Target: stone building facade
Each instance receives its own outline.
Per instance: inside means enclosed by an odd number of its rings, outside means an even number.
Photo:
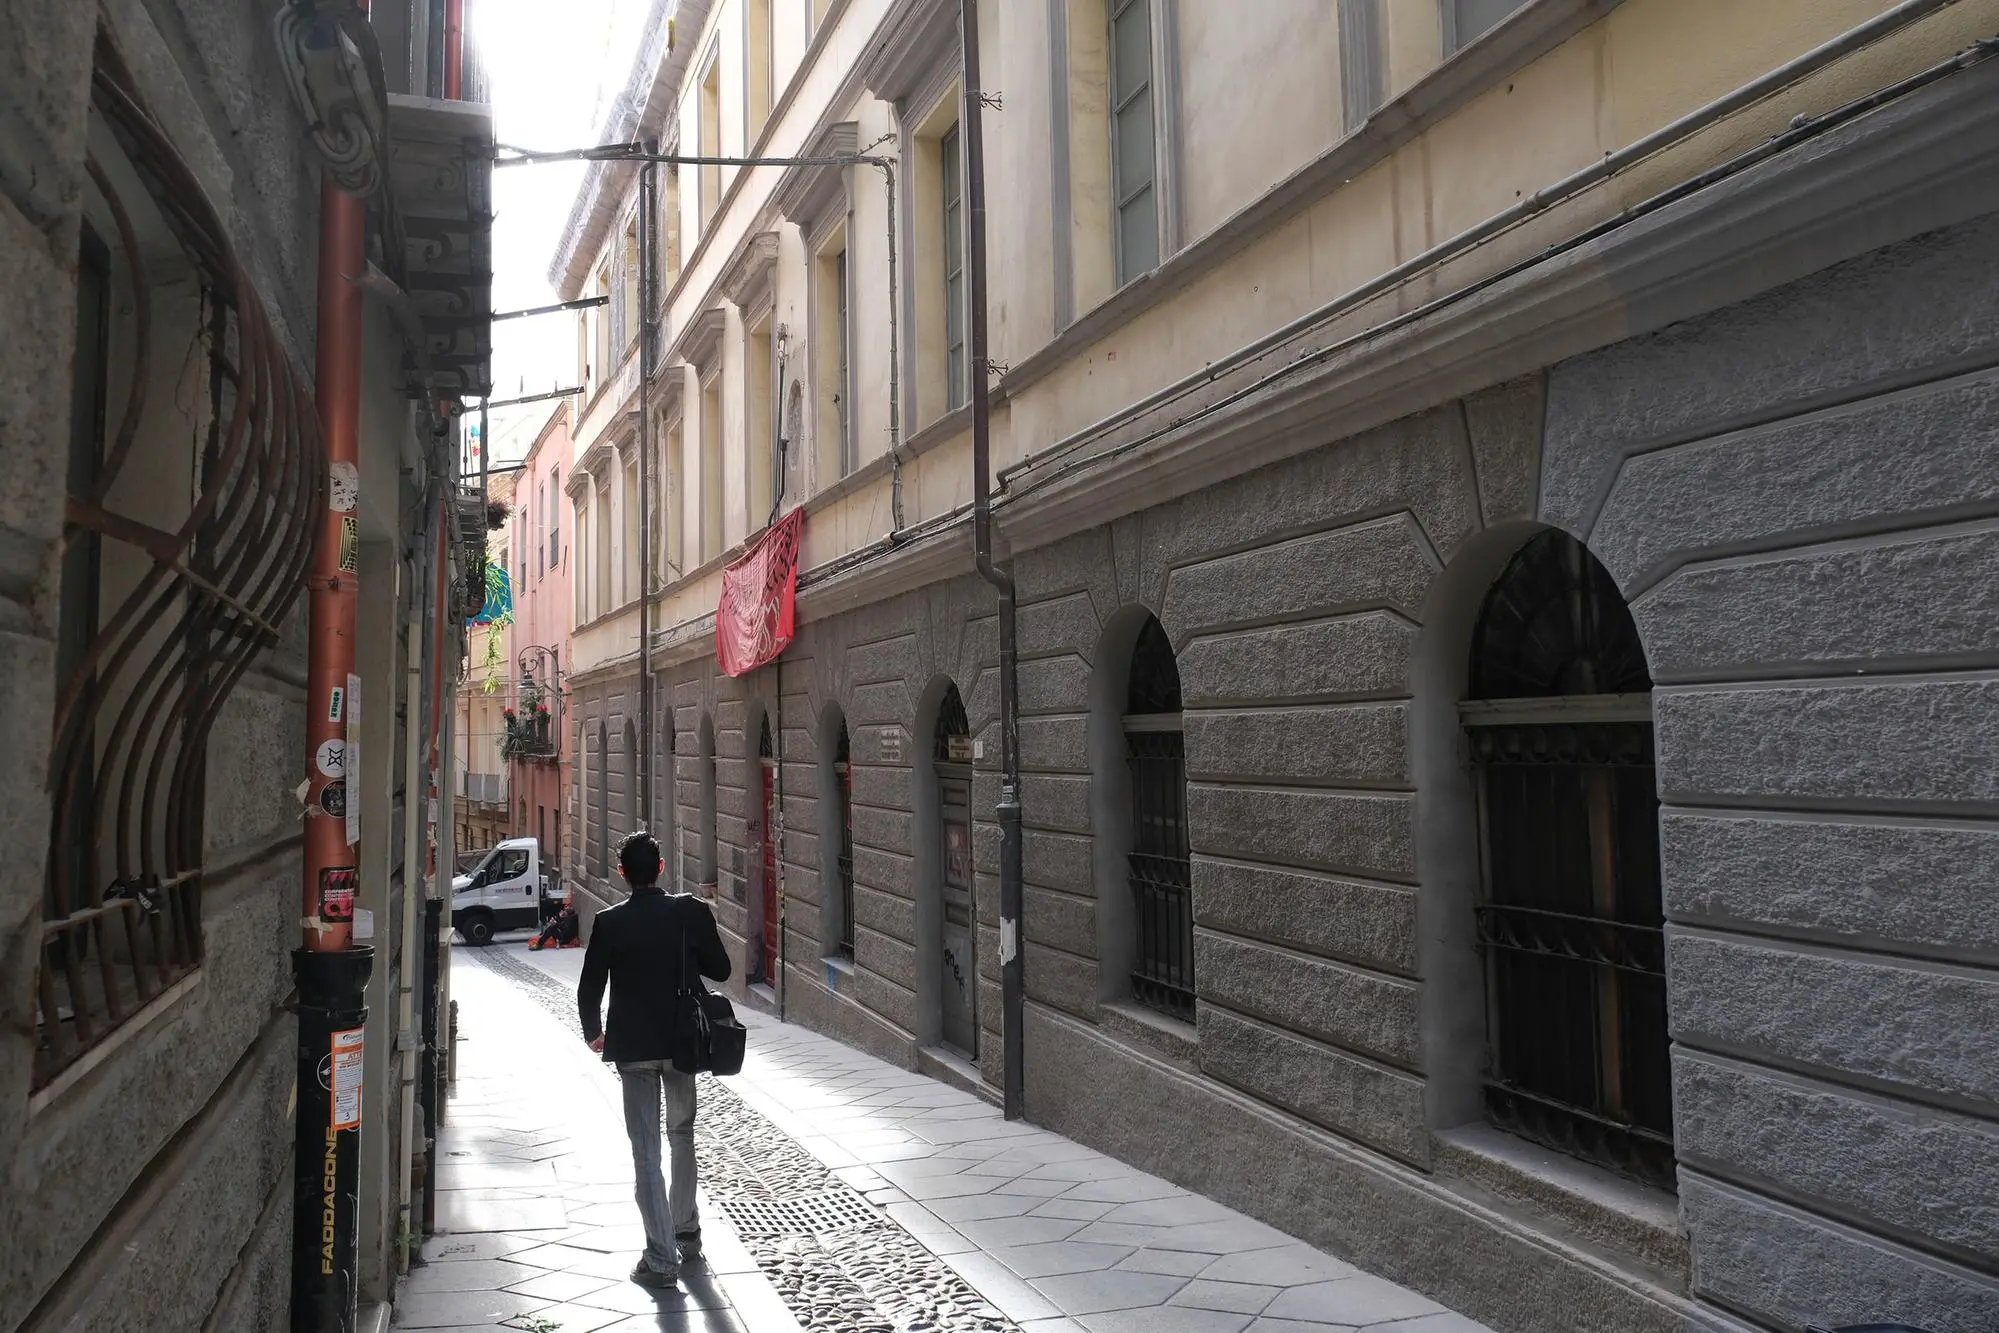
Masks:
[[[1019,587],[1029,1117],[1211,1195],[1505,1330],[1793,1329],[1895,1319],[1957,1333],[1999,1320],[1995,856],[1999,69],[1972,40],[1999,12],[1969,3],[1889,24],[1887,5],[1715,11],[1754,57],[1711,85],[1632,65],[1723,39],[1671,4],[1340,5],[1337,34],[1292,24],[1348,87],[1252,146],[1221,75],[1291,77],[1258,22],[1221,34],[1197,7],[1158,2],[1159,255],[1127,282],[1093,269],[1087,148],[1062,119],[1091,109],[1066,81],[1134,6],[984,6],[1000,552]],[[768,126],[740,147],[799,152],[900,133],[910,432],[806,488],[797,638],[776,662],[738,679],[716,667],[717,572],[736,547],[659,571],[657,770],[681,883],[710,895],[737,959],[743,997],[919,1069],[996,1095],[1000,1079],[997,621],[965,518],[966,419],[952,396],[955,5],[830,5]],[[818,401],[827,289],[814,285],[811,168],[742,174],[667,291],[669,414],[731,369],[764,295],[752,273],[772,228],[775,317],[819,360],[798,372]],[[1744,84],[1705,129],[1619,164],[1471,247],[1450,241],[1578,170]],[[578,765],[579,837],[608,838],[640,755]],[[581,750],[632,715],[630,674],[578,686]],[[697,133],[709,36],[756,23],[729,3],[685,31]],[[851,171],[841,289],[878,186]],[[1245,201],[1224,209],[1214,137],[1232,125]],[[730,414],[724,440],[751,464],[789,457]],[[873,383],[842,343],[838,383],[865,413]],[[916,268],[945,256],[934,335]],[[1840,59],[1805,54],[1868,21]]]

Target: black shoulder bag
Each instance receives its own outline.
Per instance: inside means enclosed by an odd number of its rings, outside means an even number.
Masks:
[[[719,1076],[739,1074],[745,1059],[747,1034],[726,997],[708,992],[691,960],[689,932],[683,930],[680,984],[676,994],[678,1032],[673,1066],[682,1073],[709,1072]]]

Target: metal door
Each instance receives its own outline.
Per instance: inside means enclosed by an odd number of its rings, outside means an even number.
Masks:
[[[774,984],[779,956],[777,848],[773,830],[774,795],[776,767],[770,760],[760,763],[761,775],[761,813],[757,833],[761,846],[759,850],[762,906],[762,951],[761,962],[763,979]]]
[[[977,1055],[976,989],[977,981],[969,772],[962,767],[939,765],[939,781],[941,818],[942,950],[941,984],[942,1034],[945,1044],[973,1060]]]

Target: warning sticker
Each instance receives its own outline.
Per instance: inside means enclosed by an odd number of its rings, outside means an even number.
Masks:
[[[364,1067],[364,1029],[356,1028],[331,1033],[330,1127],[335,1130],[355,1129],[360,1126]]]
[[[341,527],[338,568],[342,572],[354,572],[358,566],[358,518],[350,515],[341,517]]]

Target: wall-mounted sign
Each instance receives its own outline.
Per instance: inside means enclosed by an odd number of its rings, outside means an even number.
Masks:
[[[878,749],[881,762],[888,764],[901,764],[904,759],[904,737],[900,727],[890,726],[881,729],[878,733]]]
[[[973,746],[970,736],[948,736],[946,740],[947,758],[949,762],[960,763],[970,762],[973,758]]]

